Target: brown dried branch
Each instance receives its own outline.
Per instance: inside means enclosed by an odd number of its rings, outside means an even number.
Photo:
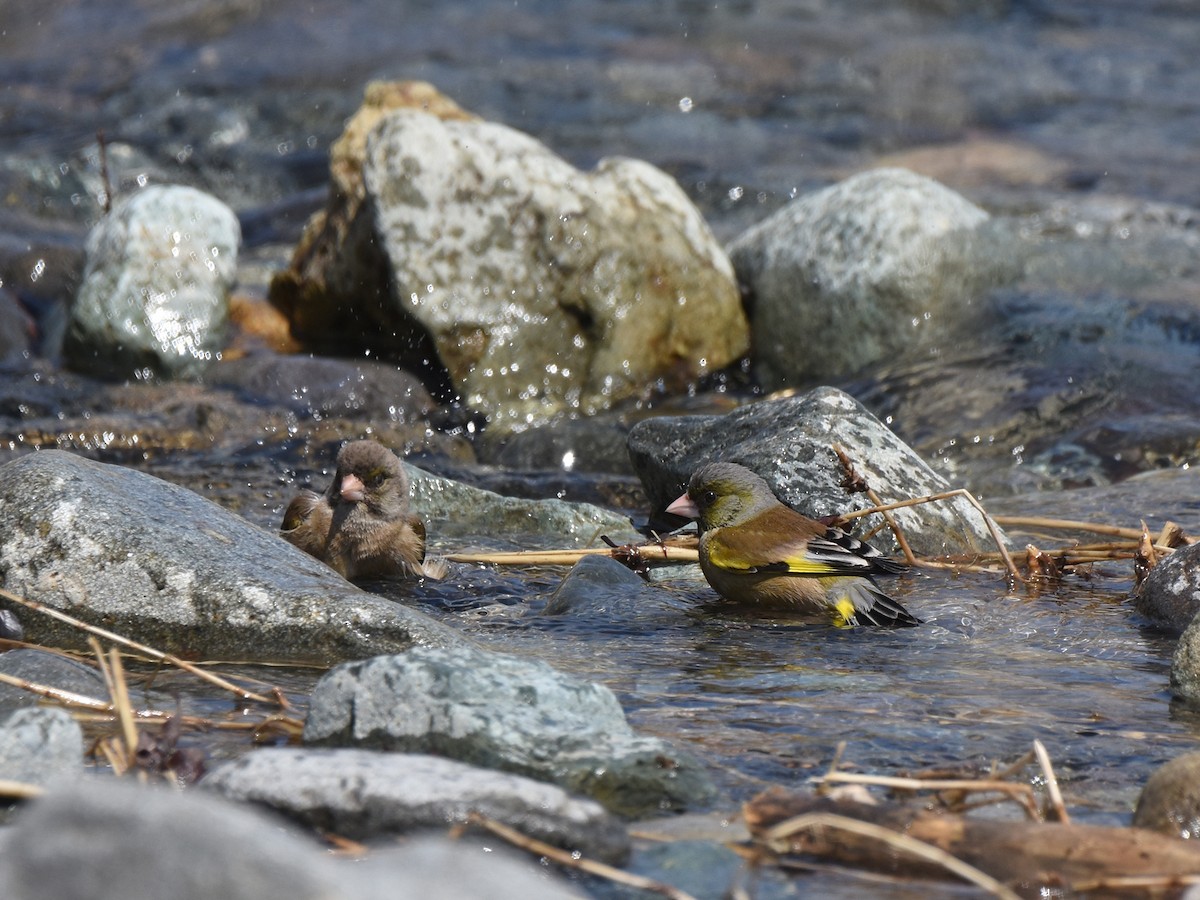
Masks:
[[[249,691],[175,656],[139,643],[123,636],[72,617],[55,608],[0,589],[0,597],[63,622],[90,634],[129,648],[138,653],[177,667],[222,689],[233,693],[240,699],[272,704],[272,699],[264,695]]]
[[[621,870],[600,862],[581,857],[528,836],[502,823],[476,812],[468,814],[468,823],[480,826],[502,838],[514,846],[538,856],[546,857],[557,863],[622,885],[663,895],[671,900],[696,900],[690,894],[666,884]]]

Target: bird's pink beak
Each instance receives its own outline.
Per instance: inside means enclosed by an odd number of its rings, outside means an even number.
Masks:
[[[694,519],[699,517],[700,513],[699,509],[689,495],[686,492],[666,507],[666,512],[680,516]]]
[[[361,502],[365,496],[365,487],[360,478],[353,474],[349,474],[343,478],[339,489],[340,497],[344,500],[353,503]]]

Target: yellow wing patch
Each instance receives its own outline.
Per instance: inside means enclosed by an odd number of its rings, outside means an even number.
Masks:
[[[810,559],[800,555],[786,555],[787,548],[780,548],[786,552],[782,559],[773,559],[765,557],[757,548],[750,545],[743,547],[732,546],[713,535],[707,542],[707,550],[710,563],[717,567],[727,571],[736,572],[768,574],[772,573],[811,576],[819,576],[833,574],[838,571],[822,561]]]

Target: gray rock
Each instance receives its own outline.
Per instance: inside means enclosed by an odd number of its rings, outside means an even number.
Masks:
[[[609,633],[615,628],[643,633],[658,620],[677,623],[690,607],[687,601],[672,592],[653,587],[647,581],[623,564],[608,556],[585,556],[573,566],[539,615],[577,620],[590,630],[594,630],[601,622]]]
[[[229,292],[235,279],[240,227],[234,213],[220,201],[195,189],[178,186],[150,186],[117,203],[112,212],[97,224],[87,240],[87,263],[84,280],[74,304],[64,344],[64,355],[73,369],[126,379],[147,374],[194,376],[207,368],[223,347],[228,316]]]
[[[39,451],[0,467],[0,569],[6,589],[170,652],[196,653],[209,658],[336,661],[402,650],[415,644],[454,645],[463,640],[444,626],[412,610],[354,587],[327,567],[278,538],[188,490],[130,469],[94,462],[59,451]],[[61,646],[84,646],[80,631],[45,617],[29,618],[25,624],[31,639]]]
[[[610,689],[560,674],[544,663],[470,648],[448,650],[417,648],[407,653],[342,665],[325,674],[313,691],[304,733],[306,743],[430,753],[545,780],[594,798],[614,812],[629,816],[694,806],[712,799],[714,786],[696,761],[656,738],[635,736]]]
[[[31,648],[16,648],[0,654],[0,672],[33,683],[57,688],[101,700],[108,699],[108,688],[100,672],[75,660],[58,654]],[[39,695],[8,684],[0,684],[0,708],[38,705],[41,699]]]
[[[1185,629],[1180,637],[1173,655],[1170,673],[1170,685],[1172,692],[1176,697],[1193,702],[1200,702],[1200,617],[1196,617]]]
[[[641,539],[627,518],[604,508],[586,503],[570,503],[554,499],[533,500],[509,497],[436,476],[406,462],[412,510],[423,518],[430,533],[445,536],[458,535],[476,537],[482,533],[489,533],[505,539],[520,539],[526,547],[536,543],[539,539],[552,549],[596,543],[599,535],[606,534],[619,543]]]
[[[1191,625],[1200,609],[1200,545],[1194,544],[1179,548],[1155,565],[1133,595],[1136,609],[1155,623],[1181,633]]]
[[[529,136],[495,123],[447,120],[405,109],[386,117],[369,137],[362,173],[401,309],[429,331],[443,364],[469,406],[487,411],[492,427],[516,431],[563,408],[591,414],[641,392],[646,384],[665,376],[685,379],[730,363],[747,349],[748,331],[730,264],[699,213],[669,176],[645,163],[624,159],[603,159],[592,173],[581,173]]]
[[[811,517],[818,517],[872,506],[865,494],[849,494],[842,486],[844,471],[832,449],[835,445],[846,451],[858,472],[886,503],[948,491],[951,486],[875,417],[850,396],[834,388],[820,388],[805,394],[754,403],[721,416],[692,416],[646,419],[632,428],[629,440],[630,457],[645,486],[654,510],[660,510],[683,491],[692,472],[706,461],[738,462],[761,474],[784,503]],[[981,514],[964,499],[960,497],[895,510],[894,515],[915,553],[924,555],[967,552],[994,547]]]
[[[210,772],[200,784],[229,798],[263,804],[307,825],[360,841],[466,822],[469,812],[477,812],[545,842],[613,863],[627,855],[630,843],[623,826],[595,802],[573,798],[558,787],[524,777],[476,768],[461,762],[419,754],[385,753],[354,749],[327,749],[282,748],[257,750]]]
[[[429,393],[416,377],[392,365],[368,360],[345,360],[304,355],[285,356],[262,354],[222,362],[210,370],[209,379],[213,384],[236,388],[252,398],[285,405],[311,417],[369,418],[373,421],[411,422],[425,418],[437,407]]]
[[[974,244],[973,231],[988,218],[985,212],[937,182],[902,169],[884,169],[863,172],[829,188],[798,198],[733,241],[729,252],[740,279],[753,297],[753,333],[755,373],[767,389],[810,384],[854,373],[869,364],[942,344],[973,317],[972,299],[1000,279]]]
[[[1191,752],[1171,760],[1153,772],[1143,788],[1138,800],[1132,822],[1135,827],[1147,828],[1175,837],[1187,839],[1200,839],[1200,752]]]
[[[463,900],[484,896],[515,900],[556,900],[575,896],[533,863],[519,861],[500,847],[493,854],[468,841],[418,840],[397,851],[374,854],[370,859],[351,863],[330,857],[327,851],[274,816],[237,805],[212,794],[138,785],[129,779],[94,779],[55,791],[28,805],[0,840],[0,878],[6,900],[54,897],[58,900],[127,900],[131,898],[171,897],[175,900],[260,900],[265,897],[287,897],[299,900],[372,900],[417,895],[434,900]]]
[[[80,726],[66,710],[55,708],[29,708],[15,711],[0,723],[0,778],[31,784],[50,785],[60,780],[76,778],[83,773],[83,735]]]

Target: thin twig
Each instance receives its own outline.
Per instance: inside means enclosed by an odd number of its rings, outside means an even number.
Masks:
[[[448,554],[444,556],[447,561],[474,564],[515,565],[573,565],[585,556],[614,554],[613,548],[603,547],[599,548],[462,553]],[[693,548],[672,546],[654,542],[644,545],[637,545],[636,549],[646,562],[663,562],[692,563],[698,562],[698,551]]]
[[[936,846],[882,826],[836,814],[818,812],[799,815],[771,827],[762,837],[775,852],[785,853],[790,847],[791,838],[801,832],[816,828],[831,828],[878,840],[893,848],[941,866],[964,880],[1006,900],[1019,900],[1018,895],[996,879]]]
[[[849,520],[867,515],[963,496],[981,515],[1010,577],[1017,583],[1023,583],[1024,579],[1020,574],[1010,555],[998,530],[997,523],[972,494],[965,489],[954,489],[949,491],[877,506],[867,509],[850,512],[839,516],[844,520]]]
[[[112,674],[113,686],[112,701],[123,734],[126,770],[134,765],[138,734],[131,705],[119,649],[113,647],[110,652],[109,664]]]
[[[859,476],[848,454],[839,445],[834,445],[833,450],[844,469],[848,480],[858,480],[861,484],[861,489],[877,508],[883,505],[882,500],[866,480]],[[880,509],[881,514],[893,534],[900,549],[909,565],[914,565],[916,558],[904,534],[890,511]]]
[[[519,848],[540,856],[544,856],[559,864],[627,886],[660,894],[672,900],[696,900],[693,896],[672,886],[641,876],[630,873],[596,861],[581,857],[528,836],[500,822],[476,812],[470,812],[467,822],[481,826]]]
[[[1040,740],[1036,739],[1033,742],[1033,750],[1044,775],[1049,801],[1058,821],[1064,824],[1070,824],[1070,820],[1048,753]]]
[[[1023,807],[1032,820],[1040,820],[1031,785],[998,780],[946,779],[931,779],[909,778],[842,772],[830,772],[818,780],[822,783],[831,782],[871,785],[899,790],[918,791],[958,791],[984,793],[991,792],[1005,794]]]
[[[0,673],[0,683],[7,684],[44,697],[55,700],[65,705],[100,711],[112,711],[111,703],[69,691],[33,682],[4,673]]]
[[[7,779],[0,779],[0,796],[16,799],[33,799],[39,797],[45,792],[44,788],[38,785]]]
[[[243,700],[252,700],[268,704],[272,703],[271,698],[247,690],[175,656],[144,645],[115,633],[74,618],[51,606],[19,596],[0,588],[0,596],[27,608],[59,620],[94,635],[130,648],[153,659],[160,660],[190,673],[216,686],[233,693]]]

